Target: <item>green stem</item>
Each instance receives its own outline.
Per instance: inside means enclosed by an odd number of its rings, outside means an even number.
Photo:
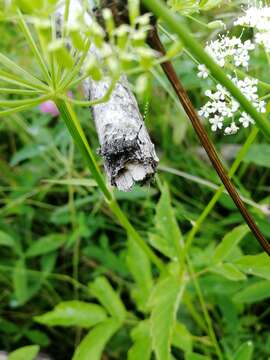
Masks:
[[[32,83],[34,82],[28,81],[26,80],[21,77],[15,75],[8,72],[7,72],[0,70],[0,79],[4,81],[9,83],[14,84],[21,87],[26,87],[34,90],[37,89],[43,91],[43,92],[48,91],[49,88],[44,84],[45,85],[39,85]]]
[[[97,165],[90,147],[81,127],[73,110],[69,103],[62,100],[55,100],[60,113],[71,135],[78,147],[88,166],[100,189],[104,195],[107,201],[112,200],[112,195],[108,189],[102,176]]]
[[[37,61],[44,76],[48,83],[50,83],[50,78],[46,64],[32,36],[28,26],[27,25],[20,11],[18,10],[19,19],[18,22],[21,29],[26,39],[31,50]]]
[[[211,339],[215,348],[216,352],[217,355],[220,360],[223,360],[223,356],[217,340],[213,326],[210,315],[209,315],[206,304],[204,300],[203,294],[201,288],[197,279],[194,273],[194,269],[192,263],[189,258],[190,257],[186,256],[186,260],[188,268],[188,270],[192,278],[199,300],[205,320],[207,327],[209,336]]]
[[[11,100],[0,99],[0,107],[7,107],[11,108],[16,107],[27,105],[31,105],[34,106],[39,104],[49,99],[50,97],[50,95],[45,95],[35,98],[29,99]]]
[[[44,91],[34,90],[21,89],[15,88],[0,88],[0,93],[3,94],[12,94],[29,95],[35,95],[43,92]]]
[[[129,221],[119,206],[113,195],[107,187],[102,175],[98,167],[91,149],[74,111],[69,103],[62,100],[58,99],[56,103],[60,113],[74,141],[77,145],[91,172],[106,200],[111,210],[123,227],[135,242],[139,245],[149,258],[157,267],[161,272],[165,268],[162,262],[145,242]]]
[[[117,218],[120,223],[130,236],[130,238],[134,240],[146,254],[149,258],[157,267],[160,271],[165,271],[165,268],[163,263],[162,262],[145,242],[139,234],[131,224],[115,199],[109,202],[109,206],[112,211]]]
[[[43,101],[40,101],[38,103],[34,103],[32,102],[25,105],[22,105],[17,107],[11,108],[4,110],[0,111],[0,117],[9,115],[24,111],[29,109],[36,105],[37,105]],[[50,97],[44,97],[43,102],[44,101]]]
[[[62,96],[63,100],[69,101],[71,103],[75,105],[88,107],[103,103],[108,101],[109,100],[112,93],[118,80],[118,76],[117,78],[113,78],[111,81],[111,83],[106,92],[102,97],[97,99],[88,101],[72,99],[73,98],[67,98],[66,96]]]
[[[88,54],[91,43],[88,39],[85,44],[85,48],[78,61],[76,63],[76,58],[75,61],[76,65],[72,71],[66,75],[60,83],[59,88],[60,91],[67,88],[68,87],[70,87],[70,85],[76,76],[78,75],[82,68],[84,62]]]
[[[38,87],[44,89],[45,87],[43,83],[37,78],[22,68],[14,62],[5,56],[4,54],[0,53],[0,62],[5,68],[14,73],[17,73],[17,75],[22,77],[28,79],[29,82],[34,84]]]
[[[197,60],[208,68],[214,78],[230,92],[233,97],[241,104],[246,113],[248,113],[255,121],[257,125],[268,139],[270,139],[270,123],[265,117],[260,114],[235,85],[226,75],[221,68],[205,51],[198,41],[191,35],[186,26],[182,25],[179,17],[175,16],[173,12],[159,0],[143,0],[143,2],[147,8],[153,12],[157,16],[164,20],[167,24],[178,36],[184,45]]]
[[[185,250],[186,255],[190,247],[196,234],[197,234],[201,227],[204,221],[215,205],[219,199],[224,190],[224,185],[221,185],[216,192],[204,210],[199,217],[189,233],[186,239]],[[230,178],[234,175],[238,168],[245,155],[254,141],[258,133],[258,130],[255,126],[241,149],[238,154],[229,171],[229,176]]]

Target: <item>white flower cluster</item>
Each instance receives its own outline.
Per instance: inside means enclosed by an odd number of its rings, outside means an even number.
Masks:
[[[216,40],[212,41],[208,43],[205,49],[212,58],[222,67],[227,63],[231,62],[237,67],[243,66],[243,67],[247,68],[249,63],[250,57],[249,52],[254,50],[255,46],[249,40],[242,42],[240,38],[234,37],[230,38],[227,36],[221,36]],[[203,65],[199,65],[199,70],[201,72],[200,76],[204,78],[206,77],[206,72],[201,70],[207,70],[200,67]]]
[[[199,110],[199,115],[209,120],[211,126],[211,130],[215,132],[224,129],[224,134],[229,135],[237,133],[240,127],[236,125],[235,119],[240,107],[239,103],[235,100],[225,88],[218,84],[214,92],[208,90],[204,93],[209,99],[207,103]],[[231,79],[240,90],[253,104],[259,112],[265,112],[265,102],[259,100],[258,93],[258,80],[247,77],[241,80],[235,77],[231,78]],[[249,127],[249,125],[254,123],[253,119],[246,113],[242,112],[238,120],[239,124],[245,128]],[[230,125],[224,125],[230,120]]]
[[[207,103],[199,110],[199,115],[207,119],[211,125],[211,129],[215,132],[221,130],[227,135],[235,134],[241,126],[246,128],[255,122],[246,112],[241,112],[239,103],[235,100],[225,88],[218,84],[213,91],[208,90],[204,93],[208,98]],[[250,59],[250,52],[255,49],[255,45],[249,40],[242,42],[240,38],[222,35],[217,39],[208,43],[205,48],[209,55],[222,67],[229,64],[235,67],[242,67],[247,71]],[[267,49],[268,44],[270,49],[270,7],[262,7],[261,4],[259,8],[253,7],[247,9],[245,15],[235,21],[235,25],[245,25],[256,28],[258,31],[256,35],[256,42],[264,44]],[[258,94],[258,80],[247,76],[239,80],[234,73],[230,78],[239,89],[259,112],[265,112],[265,102],[260,100]],[[198,77],[205,79],[209,77],[209,71],[205,65],[199,63],[198,70]]]
[[[239,25],[254,28],[257,32],[255,35],[255,39],[256,43],[263,45],[267,51],[270,51],[270,6],[264,6],[260,1],[259,6],[253,6],[249,7],[245,10],[245,15],[238,18],[234,23],[234,25]]]

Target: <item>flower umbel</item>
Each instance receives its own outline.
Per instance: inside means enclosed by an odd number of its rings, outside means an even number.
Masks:
[[[241,68],[247,72],[250,59],[250,53],[255,49],[255,45],[249,40],[243,42],[240,38],[227,36],[223,35],[212,41],[207,44],[205,49],[221,67],[226,67],[229,73],[228,76],[259,112],[265,112],[265,102],[259,99],[258,90],[258,80],[247,76],[238,78],[233,68]],[[211,130],[215,132],[219,130],[223,130],[225,135],[231,135],[237,133],[241,126],[246,128],[255,122],[246,112],[240,113],[240,104],[232,97],[228,91],[219,84],[213,88],[204,92],[209,101],[199,110],[199,115],[207,119],[211,125]],[[259,20],[258,16],[261,15],[262,8],[257,10],[257,20],[253,19],[251,12],[248,11],[245,17],[239,19],[234,23],[241,24],[247,23],[258,26]],[[205,79],[209,76],[209,72],[205,65],[199,63],[198,68],[198,77]],[[270,9],[268,7],[263,20],[264,24],[262,28],[266,29],[267,25],[266,17],[268,17],[268,22],[269,34],[268,32],[269,50],[270,48]],[[265,37],[266,32],[256,34]]]
[[[265,7],[260,1],[259,6],[252,6],[248,7],[245,11],[245,15],[238,18],[234,23],[234,25],[238,25],[243,26],[250,27],[256,30],[255,38],[255,42],[264,46],[266,51],[270,51],[270,7],[265,5]]]

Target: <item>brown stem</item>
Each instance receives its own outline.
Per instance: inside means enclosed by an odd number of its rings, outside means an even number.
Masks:
[[[174,89],[183,107],[191,122],[193,127],[213,166],[235,204],[254,235],[268,255],[270,255],[270,245],[258,227],[242,201],[235,187],[229,177],[222,163],[219,158],[214,146],[209,138],[209,137],[203,126],[197,113],[193,106],[191,101],[186,91],[178,78],[174,68],[170,61],[165,61],[161,65],[167,77]],[[154,27],[149,34],[148,41],[150,46],[157,51],[164,55],[166,52],[162,43],[161,42],[156,28]]]

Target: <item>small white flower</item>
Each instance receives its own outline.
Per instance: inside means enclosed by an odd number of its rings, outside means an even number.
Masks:
[[[250,124],[254,124],[254,123],[253,119],[246,113],[244,111],[239,119],[239,122],[242,123],[243,127],[245,128],[249,127]]]
[[[205,79],[209,76],[209,72],[205,65],[203,64],[199,64],[198,67],[199,72],[198,73],[198,77],[201,78]]]
[[[262,113],[265,113],[266,111],[266,105],[265,101],[259,101],[258,105],[257,106],[257,110]]]
[[[222,129],[223,127],[223,119],[224,121],[223,117],[216,115],[214,117],[209,120],[210,124],[212,124],[211,129],[211,130],[215,132],[216,131],[218,130],[216,129]]]
[[[254,50],[255,46],[248,40],[243,43],[241,42],[240,38],[234,37],[230,38],[227,36],[222,36],[216,40],[212,41],[208,43],[205,49],[214,59],[222,68],[225,64],[229,60],[233,62],[235,66],[239,67],[240,66],[247,68],[249,63],[250,58],[249,53],[250,51]]]
[[[234,123],[236,122],[232,122],[230,126],[225,128],[224,133],[226,135],[232,135],[236,134],[239,129],[239,127]]]
[[[255,35],[255,42],[264,46],[267,51],[270,51],[270,6],[263,6],[261,1],[258,6],[252,6],[248,7],[245,11],[245,15],[238,18],[234,23],[236,25],[247,26],[255,29],[257,32]]]
[[[270,6],[263,6],[261,2],[258,7],[252,7],[247,9],[244,16],[236,20],[235,25],[240,25],[253,27],[258,32],[255,32],[255,42],[248,40],[242,41],[240,37],[224,35],[215,40],[211,41],[206,45],[205,49],[212,58],[222,67],[227,64],[248,69],[250,58],[250,52],[254,50],[256,43],[264,45],[266,49],[270,52]],[[208,119],[211,126],[211,130],[215,132],[224,128],[224,134],[229,135],[236,134],[241,126],[246,128],[255,123],[253,119],[245,112],[240,113],[240,105],[221,84],[217,84],[215,89],[212,88],[205,91],[205,96],[209,99],[201,108],[198,114]],[[266,112],[266,102],[259,100],[258,87],[258,80],[247,76],[238,80],[236,75],[227,74],[230,79],[259,112]],[[198,77],[205,78],[209,75],[204,72],[209,70],[203,65],[199,65],[198,70],[199,72]],[[224,122],[230,119],[230,125],[225,127]]]

